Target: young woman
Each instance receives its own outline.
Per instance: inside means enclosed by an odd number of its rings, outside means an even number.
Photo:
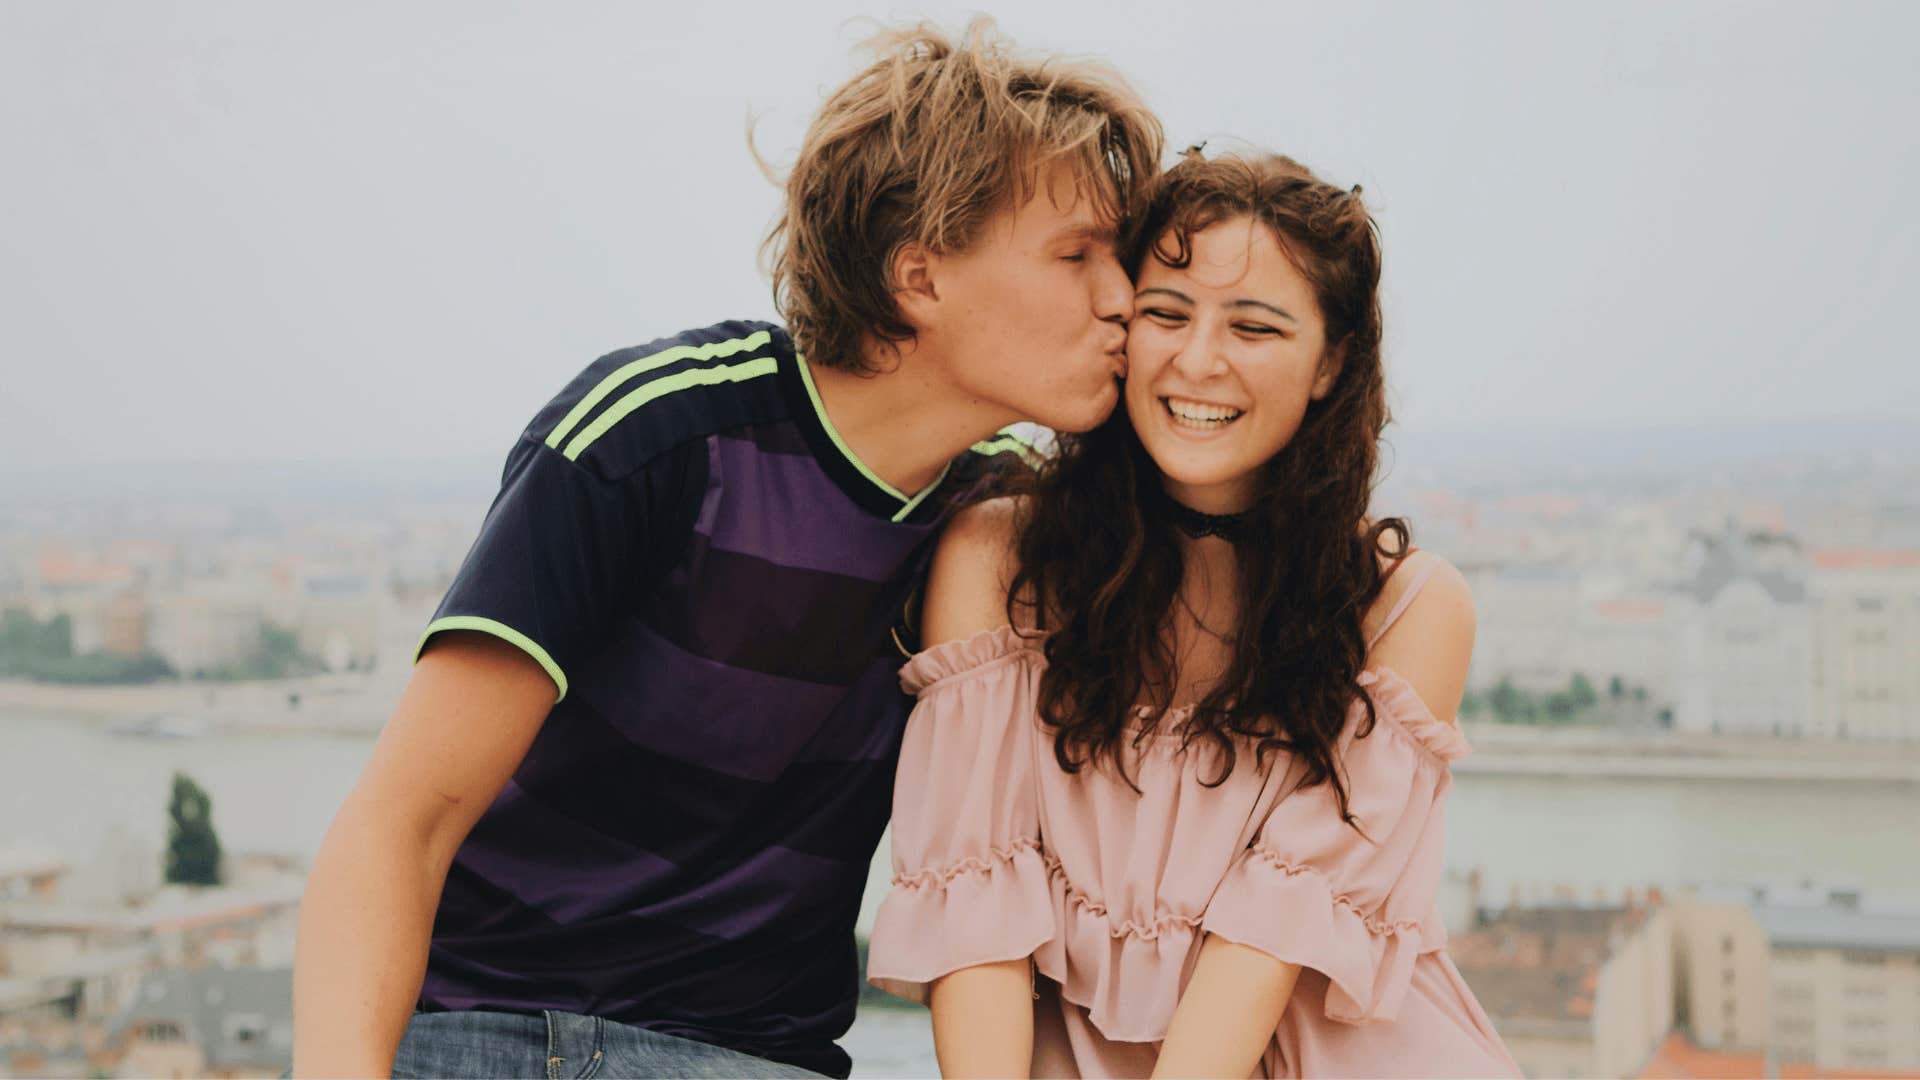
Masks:
[[[1384,408],[1377,234],[1361,199],[1279,156],[1208,160],[1193,152],[1161,180],[1131,253],[1136,289],[1123,408],[1098,430],[1062,439],[1030,493],[970,508],[943,538],[927,589],[923,638],[934,643],[901,672],[918,702],[905,735],[893,820],[894,885],[873,930],[869,979],[932,1006],[937,1052],[946,1075],[1282,1076],[1518,1075],[1517,1067],[1448,958],[1436,905],[1449,762],[1468,750],[1453,721],[1471,654],[1474,615],[1462,577],[1439,557],[1411,550],[1404,522],[1367,518]]]

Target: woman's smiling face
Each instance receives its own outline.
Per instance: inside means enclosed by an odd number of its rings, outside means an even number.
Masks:
[[[1311,401],[1324,397],[1337,379],[1338,366],[1326,349],[1325,323],[1312,286],[1284,251],[1271,229],[1244,216],[1221,221],[1193,234],[1188,265],[1172,268],[1148,252],[1138,276],[1129,339],[1125,403],[1134,429],[1162,473],[1167,491],[1183,503],[1209,513],[1233,513],[1250,505],[1256,491],[1258,471],[1293,438]]]

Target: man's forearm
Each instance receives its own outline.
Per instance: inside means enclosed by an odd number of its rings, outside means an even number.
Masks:
[[[446,858],[429,856],[427,845],[380,821],[372,808],[349,802],[331,826],[310,874],[300,915],[294,974],[294,1075],[303,1077],[388,1076],[421,986],[434,914],[446,875]]]

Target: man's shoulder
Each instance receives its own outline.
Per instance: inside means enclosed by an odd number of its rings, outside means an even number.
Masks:
[[[536,415],[525,436],[608,479],[627,475],[685,443],[732,428],[784,419],[790,411],[776,379],[781,365],[792,362],[792,340],[779,324],[735,319],[607,353],[583,369]]]
[[[1031,473],[1041,460],[1045,446],[1050,444],[1053,435],[1048,429],[1029,423],[1019,423],[1002,429],[991,437],[974,444],[953,461],[948,471],[948,482],[953,490],[963,495],[962,502],[970,502],[988,494],[1003,494],[1024,489],[1016,480]]]

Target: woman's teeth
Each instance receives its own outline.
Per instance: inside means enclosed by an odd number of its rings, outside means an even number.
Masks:
[[[1243,415],[1243,410],[1173,398],[1162,398],[1162,403],[1177,425],[1206,430],[1221,428]]]

